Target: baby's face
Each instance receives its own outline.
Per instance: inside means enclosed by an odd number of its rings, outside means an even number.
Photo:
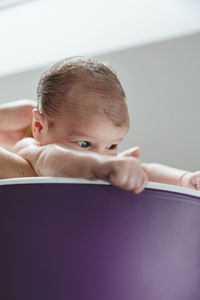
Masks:
[[[55,143],[63,144],[69,148],[80,151],[90,151],[105,155],[116,155],[118,146],[126,134],[128,130],[127,126],[123,126],[119,127],[115,126],[107,117],[96,117],[92,119],[82,120],[70,117],[63,120],[58,120],[53,128],[49,128],[43,136],[40,142],[43,145]]]

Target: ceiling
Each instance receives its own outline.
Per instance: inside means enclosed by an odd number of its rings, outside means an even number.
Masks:
[[[1,0],[0,3],[0,11],[7,9],[13,8],[15,6],[27,3],[31,1],[37,1],[35,0]]]
[[[200,32],[200,1],[196,0],[125,0],[121,1],[115,0],[103,0],[99,1],[89,0],[42,0],[32,1],[28,0],[20,5],[16,5],[0,11],[0,76],[3,76],[46,65],[53,61],[67,56],[76,55],[95,55],[126,48],[154,42],[197,32]]]

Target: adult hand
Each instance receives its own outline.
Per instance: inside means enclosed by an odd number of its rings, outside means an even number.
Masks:
[[[0,145],[5,147],[7,148],[11,148],[16,142],[25,137],[30,136],[30,128],[32,121],[32,111],[36,106],[36,102],[32,100],[23,99],[25,100],[20,100],[0,105]]]

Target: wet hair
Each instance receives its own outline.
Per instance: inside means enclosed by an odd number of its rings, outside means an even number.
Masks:
[[[69,113],[69,115],[83,119],[91,118],[94,115],[103,115],[108,117],[116,126],[129,125],[129,120],[127,104],[125,94],[120,82],[114,70],[109,65],[100,62],[95,59],[88,57],[70,57],[57,62],[43,73],[39,82],[37,90],[37,95],[38,109],[50,120],[51,124],[62,117]]]

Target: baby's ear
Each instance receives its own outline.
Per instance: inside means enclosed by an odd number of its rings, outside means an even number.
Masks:
[[[33,135],[33,136],[36,140],[41,141],[43,136],[46,131],[47,127],[46,121],[44,115],[37,109],[33,109],[32,129]]]

